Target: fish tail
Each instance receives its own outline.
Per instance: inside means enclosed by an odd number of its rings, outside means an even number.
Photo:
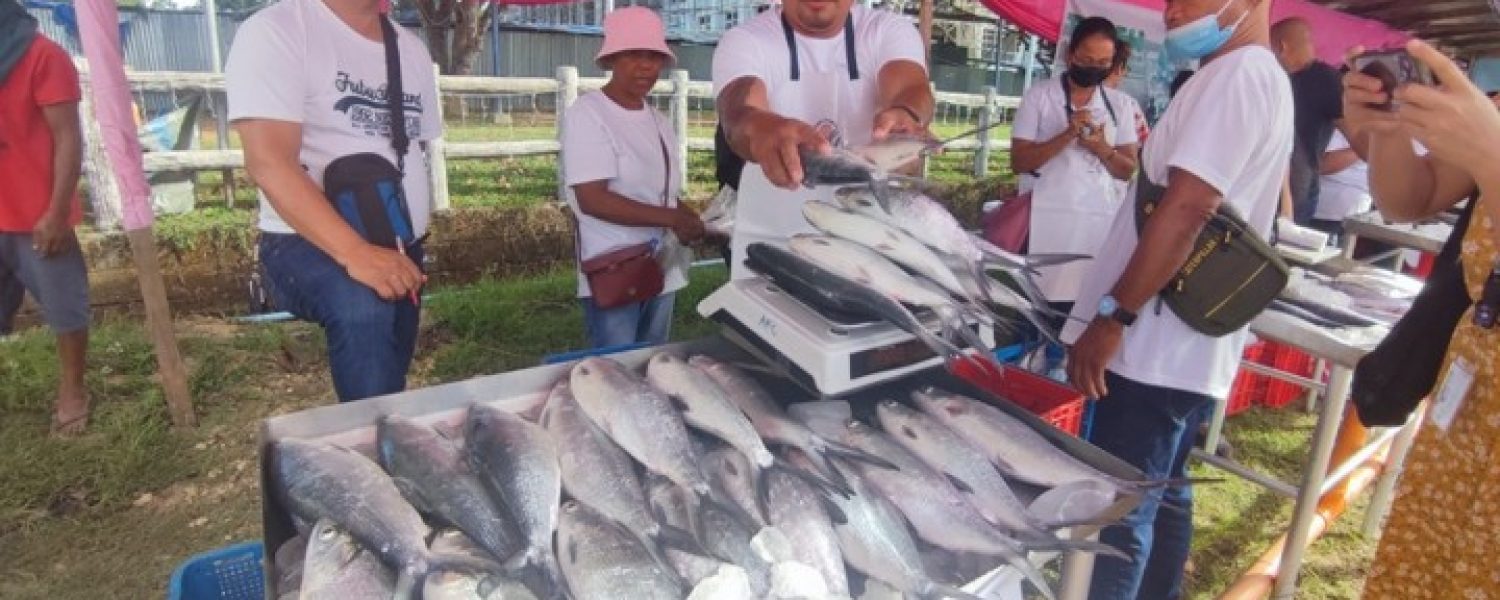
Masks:
[[[827,492],[835,493],[845,498],[851,497],[854,492],[849,486],[847,481],[841,477],[836,480],[827,477],[816,469],[804,469],[790,463],[780,457],[776,457],[770,469],[778,470],[798,478],[819,490]]]
[[[554,598],[560,598],[566,600],[572,600],[573,596],[567,583],[555,554],[548,548],[542,547],[537,554],[540,565],[546,579],[554,592],[550,596]]]
[[[1045,267],[1061,265],[1084,260],[1093,259],[1091,255],[1075,253],[1039,253],[1026,255],[1026,265],[1032,267]]]
[[[899,470],[897,466],[886,459],[846,445],[827,440],[822,440],[821,454],[826,457],[831,457],[878,467],[887,470]],[[836,468],[830,469],[841,477],[842,473]]]
[[[1092,540],[1068,540],[1051,538],[1047,539],[1030,540],[1023,542],[1023,546],[1030,551],[1073,551],[1086,552],[1120,559],[1129,563],[1133,563],[1134,559],[1123,551],[1113,546]]]
[[[932,581],[925,581],[915,595],[924,600],[986,600],[981,597],[963,590],[957,587]]]
[[[663,523],[658,523],[658,530],[653,537],[642,537],[642,544],[651,541],[653,546],[657,545],[689,553],[707,557],[709,553],[693,533],[687,530]]]
[[[690,586],[679,574],[667,558],[661,544],[655,539],[632,531],[636,539],[664,575],[680,588],[687,590]],[[690,550],[682,548],[674,548],[682,551],[707,557],[707,552],[701,551],[701,547],[696,550]],[[690,544],[695,547],[700,546],[694,538]],[[681,530],[675,530],[684,534],[688,533]],[[691,540],[691,534],[686,535]],[[662,533],[658,533],[659,538]]]
[[[1048,600],[1056,600],[1056,595],[1050,584],[1042,573],[1021,554],[1016,552],[1007,552],[1003,557],[1007,563],[1018,570],[1032,585],[1039,592]]]
[[[758,531],[760,527],[757,518],[736,503],[721,501],[713,496],[711,492],[698,492],[696,498],[697,502],[691,514],[693,531],[700,532],[698,538],[701,547],[702,536],[701,532],[705,531],[704,524],[704,514],[710,510],[718,510],[723,512],[739,522],[742,526],[751,531]],[[768,495],[768,487],[764,490],[764,475],[756,475],[756,489],[757,508],[762,514],[766,514],[764,500]],[[733,562],[727,557],[714,555],[713,557],[725,562]]]

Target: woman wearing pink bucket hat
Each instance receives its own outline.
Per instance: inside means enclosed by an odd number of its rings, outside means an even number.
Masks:
[[[667,45],[662,21],[652,10],[640,6],[612,11],[604,20],[605,37],[595,64],[613,74],[600,91],[583,95],[563,114],[561,172],[566,188],[566,199],[578,219],[578,292],[591,345],[597,348],[639,343],[661,344],[668,339],[676,291],[686,286],[687,265],[678,260],[655,269],[649,264],[670,233],[683,243],[692,243],[703,237],[703,224],[695,212],[677,201],[681,190],[672,168],[678,143],[668,121],[646,102],[664,67],[676,62]]]

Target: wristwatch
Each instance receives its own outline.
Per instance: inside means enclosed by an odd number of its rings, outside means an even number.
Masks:
[[[1113,320],[1127,327],[1131,326],[1136,321],[1137,315],[1122,308],[1116,299],[1111,295],[1105,295],[1100,301],[1097,312],[1097,316],[1101,318]]]

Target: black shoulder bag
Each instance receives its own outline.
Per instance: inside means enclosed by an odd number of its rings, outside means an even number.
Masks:
[[[1425,285],[1407,312],[1378,346],[1358,362],[1353,376],[1351,399],[1362,423],[1369,427],[1402,425],[1435,385],[1454,331],[1465,313],[1473,303],[1465,283],[1461,255],[1462,241],[1470,223],[1476,200],[1472,198],[1462,211],[1453,231],[1438,255]]]
[[[395,249],[402,249],[417,242],[403,186],[405,157],[411,144],[406,125],[400,56],[397,35],[388,17],[382,16],[380,20],[384,44],[387,75],[386,98],[389,134],[397,162],[393,164],[379,153],[359,153],[341,157],[328,164],[323,176],[324,193],[343,219],[370,244]]]

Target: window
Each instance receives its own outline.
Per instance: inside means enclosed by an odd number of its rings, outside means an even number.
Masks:
[[[737,11],[724,11],[724,20],[726,29],[734,27],[738,24],[738,17],[739,15]]]
[[[698,21],[699,29],[703,31],[713,31],[713,14],[700,14],[698,17]]]

